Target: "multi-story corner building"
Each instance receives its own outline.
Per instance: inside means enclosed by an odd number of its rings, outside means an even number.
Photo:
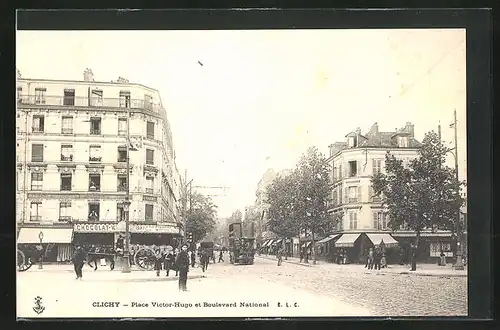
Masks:
[[[129,193],[131,203],[129,208],[131,243],[156,244],[172,244],[172,237],[181,234],[179,224],[180,178],[176,167],[172,137],[166,111],[162,106],[158,90],[120,78],[117,82],[95,82],[91,69],[86,69],[82,81],[17,78],[17,139],[16,143],[17,179],[17,219],[19,231],[18,243],[39,243],[39,232],[43,233],[41,242],[58,246],[46,258],[64,260],[68,255],[73,241],[82,243],[111,245],[116,241],[117,223],[124,220],[124,202],[127,191],[127,159],[129,155],[130,173]],[[130,150],[127,156],[127,141],[130,141]]]
[[[334,247],[345,250],[350,261],[363,260],[366,249],[382,242],[388,247],[400,245],[404,248],[408,246],[415,236],[414,232],[404,230],[392,231],[388,228],[388,217],[381,204],[380,198],[374,195],[371,180],[372,176],[376,173],[385,171],[385,156],[388,151],[396,157],[403,160],[403,165],[407,167],[411,160],[418,157],[418,149],[421,144],[414,138],[414,125],[408,122],[404,128],[390,132],[380,132],[376,122],[366,134],[362,134],[359,128],[346,135],[346,141],[333,143],[330,147],[330,155],[328,159],[332,169],[331,178],[333,186],[329,212],[341,217],[335,232],[321,242],[326,244],[325,255],[333,252],[330,248]],[[451,232],[430,232],[424,231],[422,235],[423,242],[420,258],[438,257],[442,248],[447,255],[452,255],[451,248]]]
[[[266,192],[267,188],[272,181],[277,177],[277,172],[272,169],[268,169],[264,174],[257,184],[256,194],[255,208],[256,212],[260,214],[256,228],[256,243],[258,248],[260,247],[264,239],[266,239],[266,224],[268,220],[267,210],[269,206],[266,201]]]

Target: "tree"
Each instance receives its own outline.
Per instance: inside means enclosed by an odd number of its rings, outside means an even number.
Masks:
[[[444,165],[446,153],[450,150],[444,146],[435,132],[430,132],[425,135],[417,158],[411,161],[408,167],[403,166],[403,162],[389,152],[386,155],[386,174],[379,173],[373,176],[372,181],[374,193],[382,197],[382,204],[386,207],[389,218],[388,226],[395,230],[402,225],[416,232],[416,236],[412,256],[412,271],[416,270],[416,253],[419,247],[421,231],[425,229],[435,230],[440,229],[455,231],[460,208],[464,201],[460,194],[460,190],[463,183],[456,180],[455,170]]]
[[[192,194],[191,208],[188,212],[186,224],[186,232],[189,232],[193,234],[193,241],[198,242],[204,238],[216,228],[217,223],[216,219],[217,211],[217,207],[210,198],[199,193],[196,192]]]
[[[300,159],[296,167],[295,171],[296,188],[294,189],[295,193],[294,214],[298,223],[298,227],[306,232],[310,231],[313,245],[313,263],[316,264],[316,255],[314,238],[315,234],[327,234],[335,227],[334,218],[328,214],[328,202],[331,191],[331,187],[329,179],[330,168],[323,154],[318,151],[316,147],[311,147],[307,151]]]
[[[266,193],[266,198],[268,205],[269,203],[267,228],[283,239],[284,242],[286,238],[289,238],[295,236],[299,230],[296,219],[294,215],[294,203],[296,196],[295,188],[296,189],[295,173],[283,177],[279,176],[274,179],[267,188]]]

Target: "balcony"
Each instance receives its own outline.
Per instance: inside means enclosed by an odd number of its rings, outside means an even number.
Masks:
[[[159,113],[160,109],[162,108],[160,104],[153,103],[150,101],[143,99],[132,99],[128,102],[123,102],[123,99],[117,98],[87,97],[78,97],[50,96],[48,95],[41,98],[34,95],[21,95],[19,98],[19,105],[36,105],[68,107],[102,108],[142,109],[157,113]]]
[[[117,187],[117,191],[120,192],[126,192],[127,190],[127,188],[126,183],[121,183],[123,184],[119,184]]]
[[[65,155],[61,154],[61,161],[73,161],[73,155]]]
[[[98,128],[91,128],[90,131],[90,135],[101,135],[101,130],[100,128],[96,129]]]
[[[62,128],[61,130],[61,134],[73,134],[73,128]]]
[[[102,158],[103,157],[89,157],[89,161],[92,162],[101,162]]]
[[[70,216],[59,216],[59,222],[70,222],[72,221],[72,217]]]
[[[358,198],[356,197],[349,197],[348,199],[348,203],[356,203],[358,202]]]
[[[153,194],[154,193],[154,189],[152,188],[146,188],[145,190],[146,194]]]
[[[40,222],[42,220],[42,216],[38,215],[31,215],[30,217],[30,221],[36,222]]]

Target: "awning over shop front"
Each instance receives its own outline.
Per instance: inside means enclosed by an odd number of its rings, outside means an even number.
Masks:
[[[382,242],[384,243],[386,247],[389,247],[398,245],[398,241],[395,240],[392,236],[387,233],[368,233],[366,234],[372,243],[376,246],[380,244]]]
[[[317,242],[317,244],[322,244],[326,243],[335,238],[341,235],[339,234],[335,234],[337,235],[330,235],[327,237]]]
[[[266,240],[261,246],[261,247],[265,247],[269,244],[270,240]]]
[[[303,248],[308,247],[310,247],[308,246],[312,243],[310,241],[308,242],[303,243],[301,247]]]
[[[42,243],[52,243],[69,244],[72,242],[73,232],[73,228],[21,228],[17,241],[17,243],[24,244],[40,244],[40,237],[42,237]]]
[[[338,247],[353,247],[356,240],[358,239],[361,234],[359,233],[355,233],[357,234],[351,233],[353,234],[347,233],[349,234],[344,234],[335,242],[335,246]]]
[[[279,239],[272,244],[276,244],[276,245],[281,243],[283,240],[284,239]]]

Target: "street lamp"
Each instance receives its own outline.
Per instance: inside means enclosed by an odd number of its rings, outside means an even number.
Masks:
[[[456,256],[456,260],[454,268],[456,270],[464,270],[464,266],[462,260],[462,246],[460,240],[461,240],[460,217],[460,208],[458,208],[456,216],[456,237],[457,241]],[[458,170],[457,134],[457,126],[456,109],[454,112],[454,122],[449,126],[454,128],[454,148],[447,151],[454,155],[455,165],[455,173],[457,184],[457,194],[460,195],[460,190]]]
[[[129,245],[130,241],[129,236],[130,236],[129,231],[129,210],[130,202],[128,199],[128,192],[127,194],[127,198],[123,205],[123,207],[125,218],[125,244],[123,254],[123,258],[122,273],[130,273],[131,271],[130,266]],[[127,173],[129,173],[128,170]]]
[[[42,242],[43,244],[43,239],[44,235],[42,231],[40,231],[39,235],[38,235],[40,243],[41,249],[42,252],[40,261],[38,269],[43,269],[43,262],[44,252]]]

